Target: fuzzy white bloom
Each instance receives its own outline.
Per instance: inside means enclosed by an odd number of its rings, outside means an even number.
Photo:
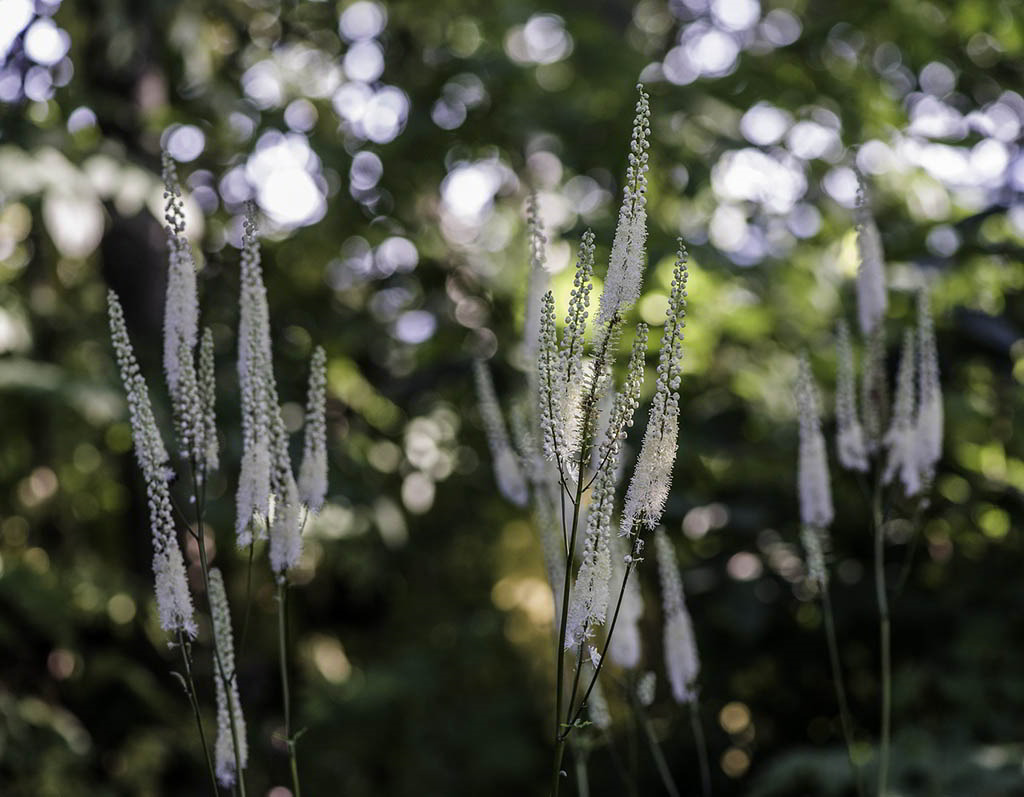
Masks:
[[[292,470],[288,449],[287,433],[279,406],[272,412],[270,433],[271,447],[271,488],[273,496],[273,509],[269,527],[269,556],[272,569],[279,579],[283,579],[287,571],[298,564],[302,549],[302,524],[301,515],[302,503]]]
[[[609,264],[597,320],[598,326],[604,326],[634,304],[639,297],[646,263],[646,197],[650,127],[649,95],[638,84],[639,98],[637,102],[624,193],[610,255]]]
[[[808,576],[821,590],[826,589],[828,582],[828,574],[826,564],[826,557],[829,544],[827,529],[804,525],[801,529],[801,540],[805,553]]]
[[[206,327],[201,338],[199,360],[198,385],[202,410],[203,444],[201,462],[207,474],[219,468],[219,447],[216,424],[215,405],[215,376],[214,345],[212,331]]]
[[[636,690],[636,695],[638,700],[642,706],[647,707],[651,706],[655,699],[657,679],[655,672],[651,671],[647,671],[638,679]]]
[[[206,456],[205,427],[205,409],[192,353],[188,348],[185,340],[180,340],[179,345],[179,363],[180,367],[176,391],[172,398],[176,431],[181,454],[195,466],[197,478],[201,480],[204,472],[203,468]]]
[[[611,583],[613,569],[610,531],[622,442],[637,406],[643,379],[643,368],[647,342],[647,327],[641,323],[638,327],[627,372],[626,380],[614,400],[604,438],[599,446],[600,465],[594,478],[591,501],[587,515],[582,559],[570,605],[566,629],[566,648],[579,644],[605,622],[612,588]]]
[[[625,669],[634,669],[639,665],[642,649],[640,626],[644,608],[642,593],[636,575],[627,580],[615,627],[608,646],[608,656],[616,665]],[[611,594],[617,596],[622,584],[625,573],[627,549],[622,538],[615,534],[612,538],[612,573],[610,585]]]
[[[885,337],[884,329],[881,325],[868,336],[862,362],[861,397],[862,425],[865,447],[869,454],[875,454],[881,447],[885,429],[885,419],[888,413],[889,396],[886,369]]]
[[[268,304],[260,264],[260,251],[256,233],[255,209],[250,204],[243,226],[240,285],[240,315],[238,333],[238,370],[241,400],[243,444],[242,466],[236,498],[236,541],[240,547],[251,544],[254,524],[259,535],[263,533],[264,523],[253,524],[254,518],[265,521],[269,518],[271,487],[270,429],[271,412],[278,412],[276,390],[272,379]]]
[[[586,420],[583,402],[589,388],[583,357],[594,261],[595,246],[593,232],[587,229],[582,236],[565,325],[558,352],[556,406],[556,443],[563,471],[573,474],[580,447],[585,444],[584,435]]]
[[[181,630],[193,638],[197,632],[183,558],[175,529],[167,480],[169,476],[168,456],[154,417],[147,387],[138,365],[128,336],[122,307],[115,293],[111,290],[108,294],[109,317],[111,337],[127,399],[136,457],[146,483],[154,552],[153,563],[157,604],[161,627],[172,634]]]
[[[685,320],[687,273],[687,253],[680,240],[673,276],[665,325],[663,331],[656,387],[641,448],[625,498],[621,534],[632,534],[636,523],[653,529],[660,521],[668,495],[678,446],[679,396]]]
[[[916,423],[916,432],[919,470],[925,483],[931,482],[942,453],[944,415],[935,336],[927,289],[922,289],[918,296],[918,323],[919,399]]]
[[[697,698],[696,682],[701,669],[691,619],[685,605],[683,588],[674,548],[663,528],[659,528],[655,534],[655,543],[662,591],[664,619],[664,651],[667,674],[674,698],[679,704],[691,702]]]
[[[230,787],[235,783],[237,777],[234,745],[237,740],[241,769],[247,768],[248,750],[246,736],[246,727],[241,705],[236,675],[233,637],[230,612],[222,576],[218,568],[212,568],[209,573],[209,597],[214,635],[216,642],[215,678],[218,727],[215,748],[215,766],[217,778],[223,786]]]
[[[849,470],[867,472],[869,465],[863,430],[858,416],[855,395],[855,380],[852,347],[848,328],[845,322],[840,321],[837,332],[838,367],[837,376],[836,408],[837,426],[837,452],[840,465]]]
[[[494,472],[499,491],[505,499],[518,506],[526,506],[529,496],[526,480],[519,459],[510,444],[508,434],[495,391],[490,372],[482,360],[474,360],[475,381],[480,411],[494,462]]]
[[[809,361],[804,355],[800,360],[796,390],[796,397],[799,419],[798,487],[801,519],[803,525],[826,529],[833,520],[833,507],[825,443],[820,426],[818,395],[812,377]]]
[[[554,297],[551,291],[547,291],[542,298],[538,340],[537,373],[537,414],[542,436],[543,452],[546,459],[553,460],[561,456],[563,431],[558,424],[559,412],[558,398],[561,386],[559,381],[558,368],[557,340]]]
[[[920,490],[922,485],[918,447],[918,439],[914,416],[915,400],[915,337],[913,331],[908,329],[905,333],[898,374],[893,414],[884,442],[888,449],[886,465],[883,475],[883,483],[889,484],[898,473],[907,496],[915,496]]]
[[[320,512],[326,496],[328,472],[326,442],[326,388],[327,384],[325,351],[320,345],[314,349],[311,359],[307,399],[304,440],[304,452],[299,472],[298,485],[299,497],[302,503],[313,513]]]
[[[162,154],[168,259],[168,267],[164,322],[164,369],[179,428],[186,424],[195,424],[201,413],[195,405],[198,394],[182,395],[182,379],[194,387],[196,380],[193,353],[198,338],[198,303],[196,283],[195,264],[190,244],[185,234],[185,218],[180,186],[173,159],[165,150]],[[191,444],[201,430],[185,426],[185,436],[190,439],[180,441],[183,455],[192,456]]]
[[[866,338],[879,326],[885,315],[887,307],[887,293],[883,251],[879,231],[867,206],[862,185],[858,193],[856,213],[857,229],[857,242],[860,261],[856,280],[858,317],[861,332]]]

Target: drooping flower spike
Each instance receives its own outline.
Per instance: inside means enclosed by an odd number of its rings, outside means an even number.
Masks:
[[[197,631],[183,557],[174,524],[169,490],[167,481],[171,473],[168,466],[168,456],[154,417],[147,387],[138,365],[128,336],[122,307],[115,293],[110,290],[108,297],[110,331],[127,400],[136,457],[146,483],[154,552],[153,565],[157,605],[161,627],[169,633],[183,632],[193,638]]]
[[[859,178],[860,182],[856,202],[857,243],[860,261],[856,280],[858,318],[861,332],[864,337],[868,337],[881,324],[887,310],[887,293],[883,251],[879,232],[869,208],[863,179]]]
[[[932,483],[937,465],[941,458],[942,450],[944,415],[934,328],[930,310],[930,303],[927,288],[922,288],[918,295],[918,378],[919,388],[916,428],[918,465],[924,484]]]
[[[499,491],[507,500],[518,506],[525,506],[529,497],[529,491],[520,461],[510,443],[508,434],[495,391],[490,372],[482,360],[474,360],[474,373],[480,411],[494,462],[494,472]]]

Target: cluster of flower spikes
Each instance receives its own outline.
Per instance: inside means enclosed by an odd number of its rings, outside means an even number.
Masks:
[[[862,187],[858,195],[858,239],[861,261],[857,277],[858,316],[865,343],[861,388],[862,420],[858,418],[854,392],[855,379],[852,348],[849,333],[843,323],[838,330],[838,372],[836,402],[838,459],[844,468],[862,472],[869,471],[871,457],[885,448],[886,461],[882,476],[886,485],[898,476],[908,497],[918,495],[932,481],[942,450],[943,412],[936,344],[927,287],[919,288],[917,299],[917,329],[905,332],[891,415],[885,424],[889,406],[885,368],[884,319],[887,303],[883,253],[877,228],[868,211]]]

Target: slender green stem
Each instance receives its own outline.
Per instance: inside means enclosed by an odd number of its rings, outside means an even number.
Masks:
[[[675,783],[649,719],[638,707],[640,721],[659,775],[666,790],[671,797],[680,797],[680,792]]]
[[[572,708],[570,705],[570,715],[565,724],[566,728],[562,735],[567,736],[571,728],[581,716],[597,680],[604,663],[620,610],[629,576],[631,572],[636,556],[636,550],[634,546],[633,555],[633,560],[626,565],[623,579],[619,592],[612,618],[607,631],[598,662],[594,669],[594,673],[574,715],[572,715]]]
[[[899,598],[908,580],[921,536],[921,519],[926,506],[926,501],[922,499],[917,502],[911,522],[912,526],[911,537],[905,559],[891,597],[893,604]],[[925,486],[925,495],[929,487]]]
[[[565,738],[562,733],[561,723],[562,719],[564,668],[564,652],[571,583],[572,563],[572,552],[575,548],[579,515],[579,508],[582,483],[580,480],[577,487],[577,495],[574,504],[571,535],[569,540],[563,587],[562,603],[557,644],[555,653],[556,661],[556,701],[555,724],[555,749],[552,770],[551,791],[552,797],[558,797],[561,777],[561,764],[564,752]]]
[[[711,786],[709,756],[699,708],[699,697],[695,694],[690,704],[689,711],[691,726],[698,752],[698,760],[700,769],[702,788],[702,797],[711,797]]]
[[[214,766],[206,739],[200,711],[198,698],[192,672],[190,644],[187,640],[183,631],[178,629],[178,645],[181,651],[185,672],[186,689],[195,718],[209,774],[214,795],[219,794]]]
[[[847,699],[838,647],[834,616],[828,585],[822,585],[822,602],[828,648],[834,686],[839,707],[842,730],[847,749],[848,757],[858,796],[863,797],[863,788],[860,769],[856,762],[854,751],[854,742],[852,718]]]
[[[872,520],[874,528],[874,571],[877,600],[880,618],[880,645],[882,692],[880,758],[878,774],[878,797],[886,797],[888,786],[888,779],[891,739],[892,680],[891,675],[891,627],[885,579],[884,538],[880,480],[876,480],[875,487],[872,498]]]
[[[300,797],[300,787],[296,751],[296,744],[292,734],[291,723],[290,694],[287,661],[287,641],[288,637],[287,628],[288,621],[287,602],[287,577],[282,575],[278,582],[278,634],[285,731],[285,738],[288,750],[291,776],[293,797]]]
[[[239,648],[239,659],[244,651],[248,631],[251,607],[251,595],[254,549],[255,540],[251,538],[249,546],[247,570],[245,606],[243,628]]]

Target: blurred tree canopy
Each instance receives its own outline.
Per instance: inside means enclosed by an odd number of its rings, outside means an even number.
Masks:
[[[233,486],[240,448],[235,368],[240,214],[246,199],[260,206],[277,373],[290,429],[300,429],[307,356],[317,342],[329,353],[330,505],[308,532],[293,602],[300,760],[312,795],[545,794],[552,667],[549,599],[530,519],[497,496],[472,387],[471,358],[491,357],[499,394],[509,399],[522,381],[520,335],[527,255],[521,202],[529,186],[538,190],[557,292],[567,293],[578,235],[590,225],[606,261],[621,189],[637,80],[653,95],[650,266],[637,316],[660,325],[677,235],[692,254],[680,453],[665,522],[678,546],[703,661],[702,695],[716,794],[850,794],[818,608],[804,587],[795,498],[794,354],[806,348],[827,394],[835,383],[834,323],[853,314],[855,168],[866,176],[889,264],[891,366],[919,284],[933,285],[947,423],[945,453],[919,536],[893,513],[890,581],[908,575],[895,603],[895,782],[904,794],[1019,795],[1024,744],[1024,593],[1019,584],[1024,443],[1013,427],[1024,406],[1024,157],[1022,153],[1024,16],[1011,0],[832,3],[791,0],[316,2],[306,0],[0,1],[0,792],[12,795],[186,795],[205,789],[201,750],[153,607],[147,510],[104,318],[106,288],[117,289],[161,420],[169,419],[159,357],[165,262],[159,170],[161,144],[179,160],[197,249],[203,322],[215,330],[225,470],[211,486],[211,531],[240,623],[247,564],[232,542]],[[878,686],[867,508],[858,482],[835,467],[834,600],[859,738],[876,737]],[[252,794],[284,782],[273,620],[273,580],[258,554],[249,637],[239,676],[251,726]],[[687,717],[660,700],[653,719],[684,792],[699,784]],[[663,673],[654,569],[644,567],[646,665]],[[590,757],[594,795],[622,793],[601,748]],[[644,759],[640,793],[661,793],[652,764]]]

